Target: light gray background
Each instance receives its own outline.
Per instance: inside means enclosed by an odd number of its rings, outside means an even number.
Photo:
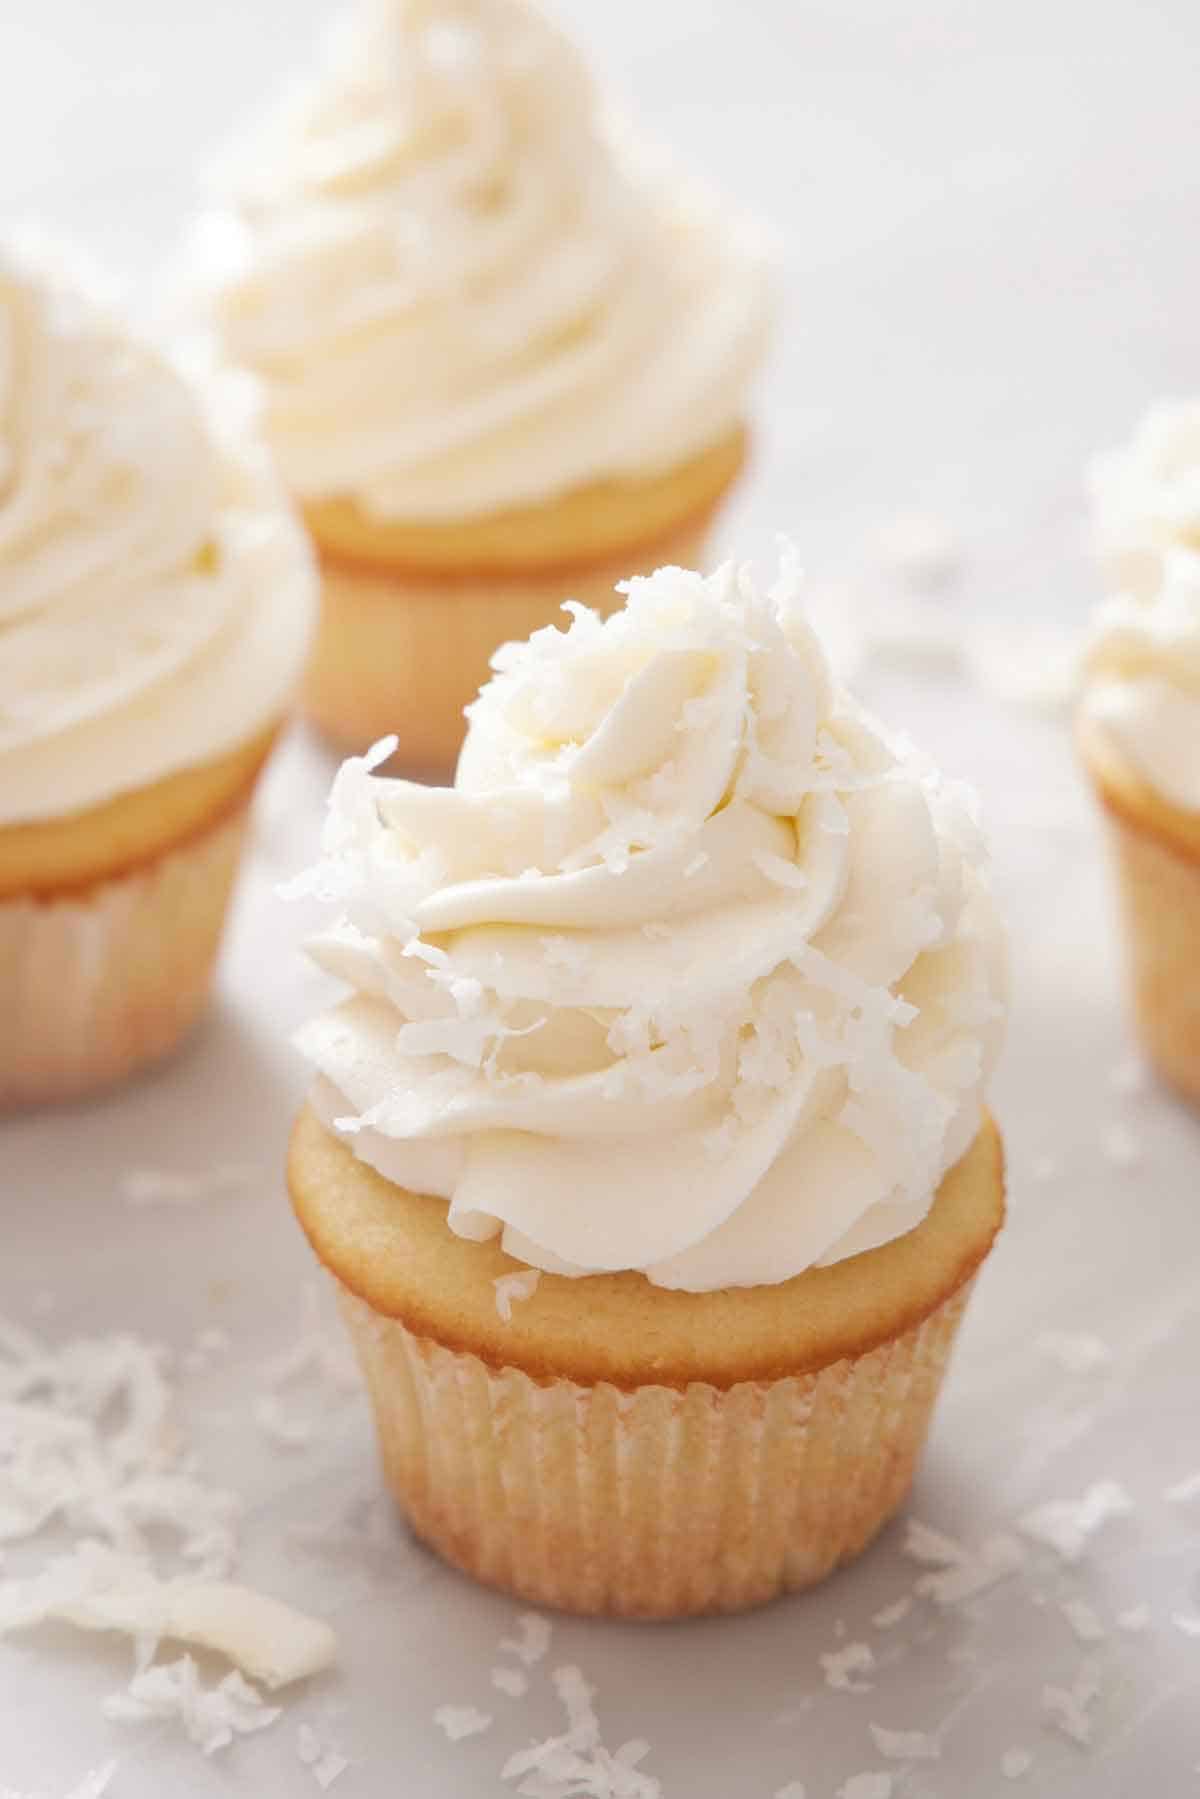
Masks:
[[[781,528],[797,537],[824,603],[849,618],[905,597],[876,546],[880,528],[914,510],[944,520],[963,544],[963,579],[924,613],[974,648],[986,676],[874,657],[862,671],[868,696],[982,790],[1014,936],[1014,1025],[996,1096],[1012,1158],[1012,1222],[982,1284],[912,1507],[925,1520],[975,1541],[1033,1504],[1120,1478],[1138,1503],[1070,1573],[1046,1556],[963,1613],[918,1612],[885,1638],[868,1621],[914,1578],[894,1529],[860,1564],[818,1592],[746,1619],[662,1630],[560,1623],[553,1661],[577,1660],[597,1685],[608,1744],[644,1734],[668,1799],[768,1799],[788,1779],[830,1799],[851,1772],[881,1766],[867,1723],[945,1731],[942,1761],[896,1774],[896,1799],[1182,1795],[1200,1780],[1200,1646],[1170,1620],[1199,1609],[1200,1509],[1167,1506],[1161,1489],[1200,1466],[1199,1125],[1161,1094],[1122,1095],[1111,1078],[1128,1053],[1115,928],[1093,812],[1074,770],[1064,719],[997,701],[996,681],[1076,627],[1096,588],[1083,543],[1079,472],[1092,450],[1122,437],[1151,397],[1199,387],[1200,16],[1192,4],[891,2],[571,4],[560,7],[645,126],[777,226],[785,242],[779,346],[762,389],[756,468],[721,528],[725,547],[763,557]],[[184,1382],[185,1412],[209,1474],[246,1495],[245,1573],[335,1620],[343,1638],[343,1672],[296,1697],[279,1727],[207,1764],[170,1734],[106,1727],[95,1702],[126,1677],[119,1647],[46,1636],[0,1646],[0,1782],[57,1796],[108,1754],[121,1755],[114,1799],[316,1792],[294,1753],[298,1722],[331,1722],[354,1764],[334,1790],[341,1799],[466,1799],[499,1793],[503,1757],[559,1720],[543,1677],[520,1705],[490,1691],[487,1674],[513,1611],[412,1550],[378,1501],[368,1422],[351,1404],[307,1454],[273,1453],[251,1418],[261,1359],[291,1341],[309,1264],[287,1216],[277,1170],[303,1077],[283,1038],[319,992],[292,949],[306,919],[273,900],[273,882],[311,857],[330,762],[297,737],[271,773],[211,1022],[183,1060],[98,1106],[0,1126],[6,1214],[0,1307],[52,1334],[129,1328],[182,1349],[213,1322],[231,1332],[233,1359]],[[0,212],[56,222],[142,285],[188,215],[197,163],[305,51],[323,8],[305,0],[175,6],[136,0],[6,0],[0,25]],[[1085,1657],[1058,1607],[1086,1596],[1110,1628],[1093,1655],[1102,1685],[1090,1752],[1042,1728],[1041,1686],[1071,1681]],[[132,1214],[117,1189],[132,1165],[197,1172],[217,1154],[257,1169],[255,1186],[187,1209]],[[891,1656],[867,1698],[827,1692],[816,1657],[837,1644],[839,1624]],[[1108,1374],[1071,1378],[1036,1348],[1046,1328],[1096,1330],[1115,1352]],[[496,1711],[489,1735],[451,1747],[431,1725],[432,1707],[447,1700]],[[340,1519],[357,1534],[318,1556],[290,1533]],[[1132,1132],[1138,1164],[1116,1167],[1100,1140],[1114,1121]],[[1019,1742],[1037,1758],[1028,1779],[1010,1790],[999,1756]],[[1154,1617],[1144,1637],[1116,1630],[1115,1613],[1145,1599]]]

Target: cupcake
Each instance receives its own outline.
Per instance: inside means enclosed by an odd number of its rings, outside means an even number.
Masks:
[[[202,1008],[236,867],[251,793],[304,659],[315,605],[315,579],[304,535],[258,453],[228,441],[175,367],[58,266],[0,252],[0,1105],[63,1099],[104,1085],[171,1051]]]
[[[1174,546],[1200,551],[1200,399],[1163,402],[1150,409],[1127,446],[1096,458],[1090,477],[1095,537],[1109,590],[1150,596],[1159,586],[1163,553]]]
[[[1136,1022],[1145,1050],[1166,1079],[1194,1101],[1200,1101],[1200,554],[1177,548],[1162,555],[1158,590],[1148,599],[1123,594],[1100,608],[1085,663],[1085,686],[1078,717],[1078,737],[1084,764],[1106,814],[1127,930]]]
[[[323,864],[306,885],[341,902],[341,917],[311,950],[352,992],[299,1035],[316,1077],[292,1137],[288,1182],[299,1221],[336,1287],[373,1400],[386,1478],[417,1533],[457,1566],[528,1601],[580,1612],[664,1617],[739,1609],[816,1581],[866,1545],[906,1495],[966,1298],[1003,1218],[1002,1148],[981,1100],[1002,1027],[1002,943],[970,802],[834,686],[787,569],[768,595],[728,566],[708,579],[672,567],[628,583],[626,607],[605,621],[585,610],[497,656],[497,675],[475,703],[454,789],[430,789],[371,772],[391,744],[343,765],[332,791]]]
[[[745,399],[763,347],[768,307],[761,242],[627,139],[602,107],[579,57],[548,20],[522,0],[386,0],[357,8],[331,42],[321,72],[228,161],[221,208],[202,229],[205,301],[232,358],[260,378],[267,434],[317,547],[323,579],[322,617],[304,696],[309,715],[331,737],[356,750],[393,731],[407,766],[448,771],[462,742],[464,708],[487,677],[490,652],[550,621],[565,592],[604,612],[616,606],[615,581],[667,561],[696,562],[711,518],[745,458]]]

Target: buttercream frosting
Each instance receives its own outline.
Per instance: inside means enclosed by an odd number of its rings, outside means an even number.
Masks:
[[[315,576],[305,538],[263,454],[207,413],[199,395],[165,356],[58,266],[0,247],[0,826],[68,815],[187,767],[220,757],[265,728],[284,705],[307,647],[315,608]]]
[[[1112,584],[1134,592],[1153,593],[1160,580],[1162,554],[1172,546],[1189,546],[1200,551],[1200,398],[1161,402],[1149,410],[1127,445],[1098,457],[1089,472],[1096,540]]]
[[[536,502],[599,479],[656,474],[706,450],[738,423],[765,338],[768,307],[763,241],[631,142],[602,108],[579,55],[543,15],[523,0],[372,0],[351,12],[331,38],[322,68],[226,161],[219,206],[200,233],[215,317],[232,357],[261,378],[268,432],[288,484],[302,497],[352,496],[369,515],[426,521],[473,516]]]
[[[447,1199],[449,1228],[474,1239],[502,1232],[504,1248],[527,1264],[561,1274],[638,1269],[659,1285],[694,1290],[769,1283],[868,1248],[917,1225],[946,1170],[971,1144],[1003,1023],[1002,940],[970,797],[897,743],[834,683],[800,605],[798,575],[789,561],[769,593],[730,566],[707,578],[671,567],[627,584],[625,608],[607,621],[574,607],[568,630],[547,629],[496,654],[496,674],[474,706],[453,789],[428,788],[371,772],[390,744],[342,766],[332,790],[322,865],[299,885],[341,905],[340,919],[310,944],[315,959],[354,991],[301,1030],[299,1044],[317,1070],[312,1103],[355,1154],[401,1185]]]
[[[1184,811],[1200,812],[1200,554],[1176,548],[1164,554],[1158,590],[1149,598],[1127,593],[1108,600],[1098,609],[1085,660],[1084,715],[1163,798]]]

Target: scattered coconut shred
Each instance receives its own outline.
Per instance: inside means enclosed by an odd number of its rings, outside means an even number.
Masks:
[[[161,1350],[130,1335],[72,1340],[53,1350],[26,1331],[0,1320],[0,1543],[30,1542],[52,1527],[72,1533],[73,1547],[47,1559],[35,1573],[0,1581],[0,1635],[55,1620],[89,1631],[121,1632],[135,1640],[136,1670],[128,1689],[103,1701],[104,1714],[117,1722],[174,1719],[206,1755],[275,1721],[279,1708],[266,1705],[246,1674],[275,1691],[317,1672],[333,1661],[337,1642],[328,1626],[227,1578],[236,1558],[235,1496],[202,1482],[172,1420],[172,1395]],[[206,1689],[191,1656],[157,1664],[158,1646],[164,1639],[215,1653],[234,1664],[234,1672]],[[169,1574],[156,1571],[155,1552],[174,1563]]]
[[[530,1269],[525,1271],[497,1277],[493,1280],[496,1308],[501,1320],[506,1323],[511,1322],[514,1303],[528,1300],[536,1290],[540,1279],[540,1270]]]
[[[117,1761],[110,1761],[98,1769],[91,1771],[66,1795],[66,1799],[102,1799],[109,1789],[117,1770]],[[0,1799],[45,1799],[45,1795],[40,1793],[22,1794],[9,1786],[0,1786]]]

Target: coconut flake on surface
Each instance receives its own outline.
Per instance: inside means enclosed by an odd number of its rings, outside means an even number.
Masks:
[[[288,1409],[276,1392],[265,1392],[255,1399],[253,1413],[257,1426],[274,1447],[287,1451],[297,1451],[308,1447],[314,1438],[312,1421],[294,1414]]]
[[[940,1755],[940,1743],[935,1735],[918,1730],[892,1729],[870,1722],[869,1729],[879,1753],[890,1759],[903,1760],[937,1760]]]
[[[612,1752],[600,1742],[600,1726],[593,1704],[595,1693],[576,1666],[555,1667],[550,1678],[567,1715],[567,1731],[510,1755],[501,1771],[501,1780],[519,1782],[515,1790],[520,1799],[663,1799],[661,1783],[654,1776],[642,1773],[639,1766],[649,1752],[649,1745],[641,1738],[631,1739]]]
[[[537,1288],[540,1278],[540,1270],[529,1269],[522,1272],[513,1273],[494,1278],[495,1302],[497,1311],[502,1321],[508,1323],[512,1318],[514,1304],[530,1299]]]
[[[299,1334],[289,1347],[270,1358],[260,1368],[261,1388],[253,1403],[254,1420],[276,1448],[296,1452],[311,1446],[331,1414],[330,1398],[343,1398],[361,1390],[358,1373],[347,1339],[322,1313],[314,1287],[305,1289],[304,1318]]]
[[[1026,1536],[1053,1549],[1065,1562],[1074,1563],[1081,1558],[1091,1538],[1106,1521],[1131,1514],[1134,1509],[1133,1500],[1120,1484],[1111,1480],[1102,1480],[1092,1485],[1079,1500],[1058,1500],[1046,1502],[1023,1515],[1018,1521],[1018,1527]]]
[[[349,1760],[331,1742],[324,1738],[310,1724],[300,1724],[297,1735],[297,1753],[300,1760],[310,1771],[315,1782],[322,1791],[327,1791],[350,1765]]]
[[[1117,1122],[1105,1127],[1101,1134],[1100,1147],[1105,1159],[1114,1167],[1127,1169],[1136,1166],[1142,1159],[1142,1150],[1140,1142],[1135,1133],[1125,1123]]]
[[[915,1519],[908,1519],[904,1547],[905,1553],[931,1569],[914,1582],[914,1590],[919,1594],[930,1597],[939,1605],[950,1605],[973,1597],[1014,1573],[1024,1564],[1024,1554],[1019,1543],[1007,1533],[997,1533],[984,1540],[977,1551],[969,1549],[959,1541]]]
[[[852,1775],[838,1790],[838,1799],[891,1799],[893,1791],[893,1776],[885,1772],[862,1772]]]
[[[1131,1055],[1116,1065],[1110,1075],[1110,1086],[1113,1091],[1123,1096],[1134,1096],[1143,1094],[1148,1089],[1149,1081],[1146,1065],[1139,1057]]]
[[[1033,1756],[1028,1751],[1018,1747],[1014,1747],[1005,1751],[1001,1758],[1001,1771],[1005,1779],[1012,1781],[1023,1778],[1033,1767]]]
[[[1060,1609],[1070,1625],[1076,1637],[1081,1643],[1090,1644],[1105,1640],[1107,1632],[1096,1610],[1084,1599],[1067,1599],[1061,1603]]]
[[[120,1177],[121,1195],[130,1206],[152,1206],[181,1207],[193,1205],[227,1193],[246,1190],[255,1181],[255,1169],[244,1164],[223,1164],[192,1174],[145,1168],[129,1170]]]
[[[904,1619],[910,1612],[914,1603],[912,1595],[907,1594],[873,1614],[871,1622],[876,1629],[885,1630],[893,1627]]]
[[[1098,1680],[1090,1669],[1085,1667],[1079,1673],[1069,1689],[1049,1683],[1042,1688],[1042,1708],[1049,1724],[1081,1747],[1089,1746],[1092,1738],[1092,1722],[1089,1714],[1090,1708],[1100,1691]]]
[[[501,1665],[493,1668],[490,1676],[493,1687],[513,1698],[523,1697],[528,1690],[528,1676],[520,1669]]]
[[[516,1618],[517,1634],[513,1637],[501,1638],[499,1645],[500,1650],[512,1653],[527,1667],[533,1667],[545,1657],[549,1650],[552,1638],[552,1626],[550,1620],[535,1612],[524,1612]]]
[[[328,1667],[336,1655],[336,1636],[328,1626],[279,1601],[230,1582],[197,1582],[186,1576],[169,1581],[158,1580],[142,1561],[87,1541],[70,1554],[50,1560],[40,1572],[28,1578],[0,1582],[0,1635],[55,1619],[86,1631],[116,1631],[143,1640],[169,1639],[219,1654],[272,1689],[279,1689]]]
[[[1163,1497],[1168,1503],[1177,1504],[1186,1503],[1200,1497],[1200,1470],[1170,1485],[1163,1491]]]
[[[110,1695],[103,1703],[104,1716],[113,1722],[132,1724],[153,1721],[178,1721],[187,1737],[207,1756],[227,1746],[237,1736],[255,1733],[272,1725],[281,1714],[280,1708],[266,1705],[257,1691],[235,1670],[210,1689],[203,1685],[192,1657],[186,1656],[172,1663],[153,1665],[136,1673],[126,1692]]]
[[[1122,1630],[1132,1634],[1137,1634],[1146,1630],[1150,1623],[1150,1611],[1148,1606],[1143,1603],[1119,1613],[1117,1623]]]
[[[109,1789],[117,1771],[118,1764],[115,1758],[95,1770],[90,1770],[76,1786],[66,1795],[64,1799],[102,1799]],[[0,1799],[45,1799],[45,1795],[34,1793],[23,1795],[15,1789],[5,1785],[0,1785]]]
[[[228,1572],[235,1554],[235,1497],[198,1479],[173,1421],[172,1392],[165,1375],[165,1356],[159,1348],[130,1335],[71,1339],[53,1349],[18,1327],[0,1321],[0,1477],[0,1543],[34,1537],[52,1523],[64,1524],[78,1535],[99,1537],[123,1554],[149,1556],[152,1539],[173,1541],[178,1555],[201,1575],[218,1579]]]
[[[775,1792],[772,1799],[806,1799],[806,1787],[802,1781],[796,1780],[787,1783]]]
[[[457,1742],[483,1733],[490,1729],[494,1721],[492,1716],[473,1706],[459,1706],[451,1704],[444,1704],[437,1707],[433,1714],[433,1720],[451,1742]]]
[[[1200,1616],[1195,1614],[1175,1613],[1172,1616],[1172,1623],[1183,1634],[1192,1638],[1200,1638]]]
[[[876,1664],[873,1652],[865,1642],[853,1641],[833,1651],[822,1652],[818,1657],[827,1686],[834,1690],[856,1693],[864,1693],[871,1690],[872,1682],[858,1677],[872,1670]]]
[[[1080,1375],[1089,1374],[1110,1366],[1113,1360],[1112,1352],[1102,1339],[1092,1333],[1059,1331],[1041,1332],[1037,1339],[1037,1347],[1040,1353],[1057,1363],[1065,1372]]]

